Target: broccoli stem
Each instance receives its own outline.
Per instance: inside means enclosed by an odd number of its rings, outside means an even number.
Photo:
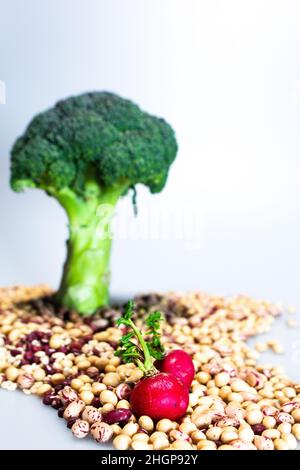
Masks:
[[[116,203],[126,188],[122,185],[108,189],[102,190],[97,183],[91,180],[86,183],[85,198],[81,198],[68,188],[59,191],[55,196],[66,211],[69,219],[69,238],[67,242],[67,256],[59,289],[57,295],[57,301],[69,308],[75,309],[83,315],[91,315],[100,307],[107,305],[109,298],[109,266],[111,247],[111,241],[110,225]]]

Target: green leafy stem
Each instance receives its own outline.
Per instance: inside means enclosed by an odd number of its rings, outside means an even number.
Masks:
[[[134,363],[143,371],[144,375],[151,375],[156,373],[157,371],[154,365],[154,360],[160,360],[165,356],[165,351],[161,341],[160,324],[163,318],[161,312],[157,311],[149,314],[145,321],[146,328],[144,333],[136,326],[132,319],[135,307],[134,302],[131,300],[126,304],[123,316],[117,320],[117,325],[119,326],[123,325],[131,331],[126,332],[121,338],[119,346],[115,353],[115,355],[121,358],[126,363]]]

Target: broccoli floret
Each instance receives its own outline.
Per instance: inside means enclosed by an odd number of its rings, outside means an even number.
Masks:
[[[169,168],[176,156],[177,145],[173,129],[163,120],[145,113],[135,104],[114,94],[106,92],[93,92],[73,97],[60,101],[51,109],[38,115],[32,120],[23,136],[16,141],[12,149],[11,168],[11,186],[16,192],[28,188],[40,188],[46,191],[48,195],[55,197],[64,208],[68,216],[70,235],[67,244],[67,256],[57,297],[60,303],[85,315],[93,314],[99,307],[108,304],[109,280],[109,262],[111,247],[111,238],[109,228],[113,210],[119,198],[140,183],[146,185],[152,193],[161,192],[166,182]]]

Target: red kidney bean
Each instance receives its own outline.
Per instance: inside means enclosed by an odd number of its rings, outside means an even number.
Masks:
[[[14,357],[22,353],[20,352],[22,351],[20,351],[16,349],[12,349],[11,351],[10,349],[10,354]]]
[[[67,428],[71,429],[73,425],[78,418],[70,418],[67,422]]]
[[[251,426],[253,431],[255,435],[261,435],[262,433],[266,428],[263,424],[256,424]]]
[[[104,422],[108,424],[123,423],[128,421],[132,415],[132,411],[128,409],[125,409],[121,408],[119,409],[113,410],[109,412],[104,414],[102,418]]]
[[[62,418],[64,413],[65,408],[64,406],[60,408],[59,408],[57,413],[60,418]]]
[[[58,398],[56,397],[52,399],[51,403],[51,407],[58,410],[62,405],[62,401]]]
[[[55,397],[55,395],[51,392],[49,393],[44,395],[43,399],[42,401],[44,405],[51,405],[52,401]]]
[[[101,406],[101,402],[99,398],[97,397],[95,397],[92,402],[92,406],[97,407],[95,408],[99,408]]]

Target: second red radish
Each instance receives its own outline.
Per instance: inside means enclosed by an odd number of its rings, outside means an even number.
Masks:
[[[176,377],[189,389],[194,378],[195,374],[195,368],[192,360],[190,356],[185,351],[181,350],[172,350],[161,360],[155,361],[155,366],[159,371],[173,374]]]

